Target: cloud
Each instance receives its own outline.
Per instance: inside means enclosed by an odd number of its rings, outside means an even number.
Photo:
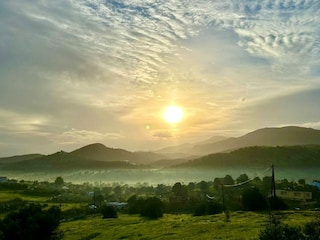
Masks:
[[[119,134],[115,133],[103,133],[92,131],[82,130],[76,129],[73,129],[66,131],[61,134],[54,137],[54,141],[61,145],[82,145],[91,143],[96,142],[101,142],[105,140],[111,140],[120,139],[123,137]]]
[[[317,89],[308,89],[275,98],[267,99],[257,104],[245,107],[240,107],[237,110],[237,115],[243,127],[248,126],[253,130],[254,129],[261,128],[265,126],[276,126],[295,125],[300,126],[317,127],[317,124],[320,118],[320,113],[316,110],[318,107],[317,105],[320,100],[320,91],[318,87]]]
[[[157,131],[153,133],[152,136],[157,138],[164,139],[169,139],[173,137],[172,132],[168,131]]]
[[[304,97],[305,119],[294,114],[292,104],[304,94],[305,89],[316,89],[319,83],[320,45],[319,27],[320,21],[320,3],[316,0],[237,0],[215,1],[197,0],[193,1],[113,0],[23,1],[0,1],[0,115],[6,134],[19,132],[24,134],[57,136],[64,143],[79,143],[85,139],[107,141],[108,137],[118,143],[112,136],[121,136],[124,143],[129,146],[130,138],[137,135],[150,140],[140,128],[150,123],[155,137],[168,138],[173,137],[162,122],[161,111],[168,104],[179,103],[187,109],[187,117],[178,136],[186,138],[205,136],[216,131],[228,132],[228,127],[248,129],[252,126],[287,123],[289,116],[302,124],[319,121],[311,109],[313,98]],[[260,117],[270,113],[274,107],[279,111],[277,120]],[[286,107],[285,114],[280,112],[280,106]],[[261,106],[265,107],[266,113],[261,110]]]

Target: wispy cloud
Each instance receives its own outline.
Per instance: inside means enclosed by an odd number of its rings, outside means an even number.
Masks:
[[[106,141],[110,133],[121,136],[125,146],[129,146],[130,139],[139,134],[141,146],[153,136],[157,137],[170,130],[162,121],[161,112],[165,105],[173,103],[184,105],[187,118],[175,136],[191,139],[193,135],[198,137],[238,128],[249,129],[259,125],[281,124],[281,121],[266,121],[260,117],[259,105],[272,106],[282,97],[289,100],[294,95],[303,95],[306,90],[319,87],[320,41],[319,29],[320,23],[320,3],[316,0],[238,0],[214,1],[198,0],[194,1],[112,0],[24,1],[0,1],[0,113],[4,113],[0,117],[7,131],[52,134],[66,143],[82,143],[84,138]],[[301,120],[290,107],[281,118],[283,122],[307,123],[317,121],[311,111],[305,112],[306,118]],[[148,135],[145,131],[144,126],[151,123],[153,128]],[[275,109],[266,107],[265,115],[271,114]]]

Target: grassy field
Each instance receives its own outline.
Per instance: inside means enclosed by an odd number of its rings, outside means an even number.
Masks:
[[[23,191],[7,191],[1,190],[0,193],[0,202],[3,202],[12,200],[16,198],[19,198],[26,201],[30,202],[34,202],[41,203],[46,201],[47,199],[48,201],[48,197],[40,196],[36,196],[26,195],[21,192]]]
[[[81,220],[68,222],[64,222],[60,225],[60,229],[64,232],[64,239],[79,239],[83,240],[93,239],[97,240],[108,239],[202,239],[219,239],[238,240],[257,239],[259,233],[269,222],[269,213],[240,212],[231,213],[230,221],[226,223],[224,213],[212,216],[196,217],[184,214],[178,215],[164,215],[164,217],[158,220],[149,220],[136,216],[132,216],[120,214],[118,219],[102,219],[100,215]],[[290,225],[301,226],[305,223],[314,219],[317,213],[313,212],[289,212],[282,212],[278,214],[282,221]]]
[[[93,239],[97,240],[112,239],[184,239],[197,239],[201,240],[212,239],[241,240],[249,240],[257,239],[260,231],[266,227],[270,221],[270,215],[268,212],[262,213],[237,211],[239,212],[231,212],[230,217],[230,221],[226,222],[226,218],[224,214],[220,214],[208,216],[195,217],[189,214],[166,214],[161,218],[157,220],[149,220],[136,215],[119,214],[117,219],[102,219],[101,214],[96,213],[96,215],[81,219],[61,222],[59,229],[65,234],[63,239],[70,240],[86,240]],[[282,222],[292,226],[302,226],[307,222],[314,220],[319,213],[314,211],[283,211],[274,213]],[[23,192],[15,191],[0,191],[0,203],[12,200],[16,198],[20,198],[28,202],[44,204],[49,197],[24,195]],[[48,206],[55,205],[61,206],[61,210],[65,211],[71,208],[77,208],[84,209],[84,203],[64,203],[60,205],[59,203],[49,203]],[[0,214],[0,220],[4,217],[6,213]]]

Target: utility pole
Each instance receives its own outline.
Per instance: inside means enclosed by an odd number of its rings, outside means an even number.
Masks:
[[[225,203],[224,190],[224,184],[221,184],[222,199],[223,210],[225,213]]]
[[[274,171],[274,167],[273,163],[271,167],[272,169],[272,173],[271,188],[271,194],[270,198],[271,204],[271,210],[276,210],[276,189],[275,176]]]

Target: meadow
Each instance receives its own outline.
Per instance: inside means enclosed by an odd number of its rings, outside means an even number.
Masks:
[[[47,181],[52,182],[57,176],[61,176],[67,182],[77,183],[79,184],[88,183],[97,184],[106,182],[109,183],[123,183],[133,185],[146,182],[150,185],[165,184],[173,184],[177,182],[186,183],[191,182],[212,181],[217,177],[223,177],[227,174],[235,178],[245,172],[250,178],[259,177],[262,179],[265,176],[271,176],[271,170],[265,172],[266,168],[219,168],[197,169],[179,169],[173,168],[169,169],[163,168],[165,169],[123,169],[101,170],[90,170],[68,171],[43,171],[29,173],[14,171],[4,171],[0,170],[0,176],[6,176],[10,179],[35,181]],[[275,174],[277,179],[286,179],[298,181],[298,180],[304,178],[307,182],[311,182],[319,177],[319,168],[289,169],[291,168],[276,168]]]
[[[271,214],[281,221],[282,223],[303,228],[305,224],[314,220],[320,216],[320,212],[313,207],[305,208],[302,210],[295,210],[275,211],[271,212],[267,211],[240,211],[238,210],[230,211],[229,219],[225,213],[202,216],[195,216],[191,213],[170,213],[166,212],[161,218],[154,220],[142,217],[138,214],[127,214],[122,211],[118,212],[118,218],[113,218],[103,219],[100,211],[87,210],[92,199],[87,201],[77,202],[50,201],[53,195],[58,194],[55,189],[60,188],[53,183],[45,183],[46,188],[52,190],[52,192],[43,192],[40,187],[42,183],[36,188],[34,192],[30,192],[25,186],[22,190],[19,182],[9,183],[17,187],[16,189],[0,188],[0,203],[6,206],[6,202],[13,201],[18,198],[27,203],[37,203],[47,208],[54,206],[60,207],[64,217],[62,219],[58,229],[63,235],[62,239],[71,240],[75,239],[85,240],[94,239],[96,240],[109,239],[212,239],[245,240],[257,240],[261,231],[271,224]],[[87,191],[94,186],[86,185],[68,185],[75,191]],[[147,189],[152,190],[150,194],[154,194],[155,189],[141,185],[140,187],[136,187],[136,191],[145,190],[141,194],[147,194]],[[135,189],[128,186],[120,187],[110,187],[110,191],[121,190],[124,192],[130,189],[133,191]],[[0,220],[5,217],[8,211],[0,212]],[[34,185],[34,182],[29,182],[30,187]],[[85,190],[80,190],[85,186]],[[104,196],[108,196],[107,191]],[[10,211],[15,211],[18,209],[13,209]],[[123,196],[122,199],[128,199]],[[228,193],[229,198],[232,196]]]
[[[267,226],[270,222],[270,216],[268,212],[249,212],[238,211],[230,213],[230,221],[226,222],[225,214],[220,214],[208,216],[195,217],[189,214],[165,214],[162,219],[154,220],[150,220],[134,215],[119,214],[118,219],[102,219],[100,215],[89,217],[85,219],[61,223],[60,228],[64,233],[64,239],[68,240],[79,239],[93,239],[97,240],[110,239],[202,239],[251,240],[258,239],[259,232]],[[283,222],[292,226],[301,226],[315,218],[316,213],[312,211],[283,211],[276,213]]]

